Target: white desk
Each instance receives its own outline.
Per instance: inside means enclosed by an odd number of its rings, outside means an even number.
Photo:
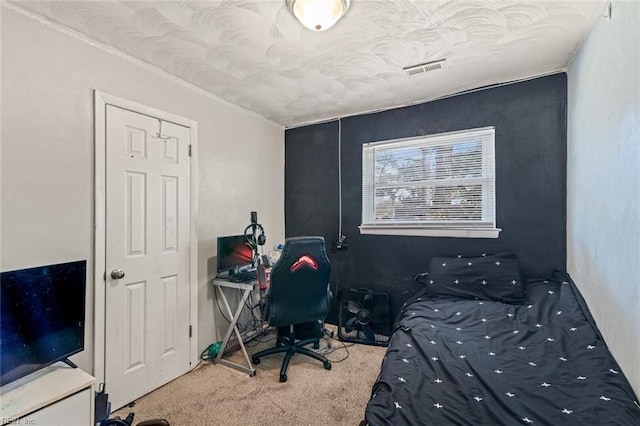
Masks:
[[[213,279],[214,291],[217,290],[220,295],[227,313],[232,317],[231,322],[223,340],[219,351],[216,357],[213,361],[216,364],[221,364],[249,374],[249,376],[254,376],[256,372],[244,345],[242,337],[237,326],[238,319],[246,303],[250,296],[251,292],[256,286],[256,282],[254,281],[237,283],[222,279]],[[231,361],[226,359],[221,359],[224,353],[232,332],[234,332],[238,340],[241,349],[244,355],[246,362],[246,366]],[[242,295],[241,300],[238,304],[234,313],[232,310],[224,293],[223,288],[229,288],[242,291]]]

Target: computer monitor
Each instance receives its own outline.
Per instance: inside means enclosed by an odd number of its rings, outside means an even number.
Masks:
[[[243,235],[237,235],[235,236],[226,236],[218,237],[217,242],[217,265],[218,273],[227,272],[232,274],[246,267],[251,265],[253,256],[253,250]]]

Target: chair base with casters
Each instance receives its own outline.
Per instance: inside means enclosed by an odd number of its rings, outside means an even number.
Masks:
[[[325,327],[324,321],[319,320],[312,322],[294,325],[294,331],[296,339],[300,340],[312,338],[322,338],[327,336],[330,338],[325,341],[328,348],[332,347],[330,339],[334,337],[334,331],[331,330]],[[289,326],[283,326],[281,327],[277,327],[278,336],[289,337]],[[313,349],[319,349],[319,340],[313,344]]]
[[[313,344],[317,349],[319,346],[320,337],[307,338],[296,342],[294,330],[294,325],[289,326],[289,336],[277,336],[276,347],[264,350],[252,355],[252,363],[256,365],[260,363],[260,358],[264,356],[279,353],[285,353],[285,355],[280,372],[279,382],[287,382],[287,370],[292,357],[297,353],[311,357],[320,361],[323,363],[323,367],[327,370],[331,370],[331,363],[323,356],[303,346]]]

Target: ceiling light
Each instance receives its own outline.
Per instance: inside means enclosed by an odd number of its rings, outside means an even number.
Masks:
[[[343,17],[350,5],[350,0],[287,0],[287,5],[295,17],[307,28],[314,31],[323,31],[329,29]]]

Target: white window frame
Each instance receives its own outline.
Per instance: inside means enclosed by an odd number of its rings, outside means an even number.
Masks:
[[[389,140],[363,144],[362,161],[363,172],[362,187],[362,222],[359,228],[361,234],[449,237],[476,238],[498,238],[501,229],[496,227],[495,188],[495,127],[485,127],[474,129],[408,138]],[[452,220],[436,221],[429,220],[421,221],[403,221],[391,219],[375,219],[375,195],[376,191],[375,174],[376,167],[375,160],[376,149],[382,149],[386,151],[411,147],[421,148],[435,145],[452,144],[468,141],[475,141],[482,140],[482,160],[483,164],[482,189],[482,221],[456,221]],[[457,180],[449,180],[445,186],[459,184]],[[413,187],[414,182],[406,184]]]

